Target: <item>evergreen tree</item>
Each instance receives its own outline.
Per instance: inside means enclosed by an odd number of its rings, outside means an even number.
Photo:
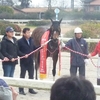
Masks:
[[[28,8],[30,4],[31,0],[19,0],[21,3],[20,7],[21,6],[23,8]]]

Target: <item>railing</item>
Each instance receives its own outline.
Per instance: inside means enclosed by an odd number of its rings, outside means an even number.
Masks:
[[[15,78],[1,77],[3,79],[10,85],[12,86],[19,87],[31,88],[42,89],[46,90],[50,90],[54,82],[55,81],[50,81],[46,80],[48,81],[40,80],[27,79]],[[94,90],[95,88],[96,95],[100,95],[100,86],[94,85]]]
[[[89,43],[96,43],[100,41],[100,39],[96,39],[88,38],[83,38]],[[64,40],[62,41],[67,41],[71,39],[72,38],[67,38],[61,37],[60,39]]]
[[[89,43],[96,43],[100,41],[100,39],[87,38],[84,39]],[[71,39],[72,38],[67,38],[61,37],[58,39],[64,40],[62,41],[67,41]],[[19,39],[23,36],[14,36],[18,39]],[[0,41],[2,39],[3,35],[0,35]]]

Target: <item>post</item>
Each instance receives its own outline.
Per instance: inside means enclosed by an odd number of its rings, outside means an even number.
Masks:
[[[54,11],[56,15],[56,22],[58,19],[58,15],[60,11],[57,7]]]

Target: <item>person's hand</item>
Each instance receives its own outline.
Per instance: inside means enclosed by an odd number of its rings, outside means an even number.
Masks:
[[[41,44],[42,49],[46,44]]]
[[[3,60],[5,61],[9,61],[10,60],[6,57],[5,56]]]
[[[92,57],[90,53],[87,57],[90,58]]]
[[[25,58],[28,58],[28,55],[26,53]]]
[[[10,60],[13,62],[16,60],[13,58]]]
[[[87,66],[89,63],[89,59],[85,59],[84,62],[85,62],[85,66]]]
[[[62,48],[65,47],[65,44],[62,40],[61,42],[61,46]]]

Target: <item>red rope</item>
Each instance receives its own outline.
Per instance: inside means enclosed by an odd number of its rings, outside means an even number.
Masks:
[[[27,54],[28,56],[38,51],[38,50],[40,50],[44,45],[48,44],[51,41],[51,39],[46,42],[42,45],[40,47],[28,54]],[[70,51],[80,55],[79,54],[83,56],[85,56],[88,57],[88,55],[75,51],[67,47],[63,47]],[[18,60],[18,59],[23,59],[23,58],[26,58],[26,56],[18,57],[18,58],[14,58],[15,60]],[[59,60],[59,72],[61,70],[61,60]],[[90,59],[92,63],[95,67],[100,67],[100,66],[96,66],[93,61],[91,57]],[[51,52],[48,50],[52,54],[57,51],[56,51],[58,48],[55,51]],[[4,62],[5,60],[0,60],[0,62]],[[61,55],[59,55],[60,57],[59,59],[61,59]],[[60,50],[60,49],[59,49]],[[60,52],[60,51],[59,51]]]
[[[62,67],[61,64],[61,51],[60,40],[58,44],[59,46],[59,70],[58,74],[60,77],[61,67]]]
[[[68,50],[77,54],[79,54],[83,56],[88,57],[88,55],[75,51],[67,47],[63,47],[66,48]],[[99,68],[100,66],[96,66],[91,57],[90,59],[92,63],[95,67]]]
[[[36,52],[41,49],[44,45],[48,44],[51,40],[50,38],[49,40],[40,46],[40,47],[33,51],[28,54],[27,53],[28,56]],[[26,58],[26,55],[25,56],[14,58],[16,60]],[[4,62],[6,60],[0,60],[0,62]]]

